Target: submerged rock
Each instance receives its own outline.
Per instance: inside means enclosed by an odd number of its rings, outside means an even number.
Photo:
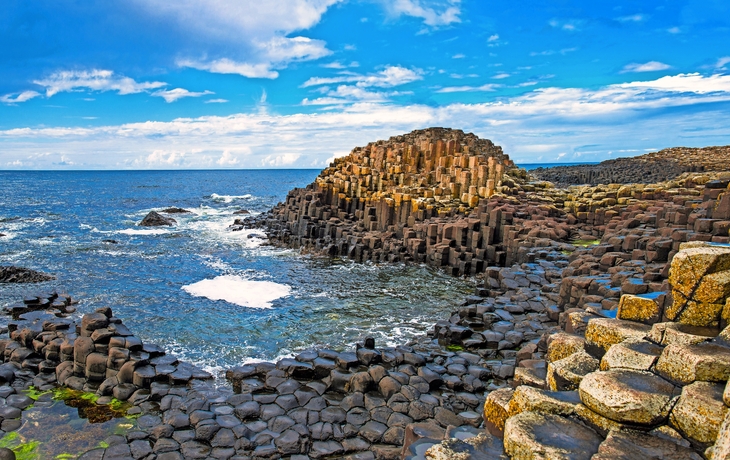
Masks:
[[[154,211],[152,211],[145,216],[145,218],[137,225],[142,226],[171,226],[176,224],[176,220],[172,218],[166,217]]]
[[[56,279],[55,276],[33,270],[20,267],[10,266],[0,266],[0,282],[7,283],[33,283],[47,281]]]

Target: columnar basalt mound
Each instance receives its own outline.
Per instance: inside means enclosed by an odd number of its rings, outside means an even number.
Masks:
[[[652,183],[670,180],[686,172],[697,172],[726,171],[730,166],[730,145],[720,147],[692,148],[679,147],[667,149],[635,157],[608,160],[595,165],[562,166],[546,168],[538,168],[530,171],[531,175],[540,180],[545,180],[561,185],[568,185],[587,184],[592,185],[616,183]]]

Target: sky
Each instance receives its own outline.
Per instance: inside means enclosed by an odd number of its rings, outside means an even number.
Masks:
[[[730,145],[730,3],[726,0],[592,0],[172,0],[4,0],[0,24],[0,169],[134,169],[323,168],[358,145],[432,126],[456,128],[493,140],[518,164],[603,161],[678,146]]]

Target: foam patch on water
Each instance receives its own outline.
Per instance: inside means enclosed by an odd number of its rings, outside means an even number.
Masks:
[[[130,235],[159,235],[171,233],[169,230],[161,229],[141,229],[129,228],[131,229],[126,229],[118,231],[115,233]]]
[[[289,286],[269,281],[253,281],[234,275],[224,275],[211,279],[207,279],[182,287],[183,290],[194,296],[203,297],[213,300],[223,300],[230,303],[251,308],[271,308],[273,301],[289,295],[291,290]]]
[[[241,195],[221,195],[214,193],[210,195],[210,199],[214,201],[226,203],[230,203],[236,200],[247,200],[253,198],[253,196],[249,194]]]

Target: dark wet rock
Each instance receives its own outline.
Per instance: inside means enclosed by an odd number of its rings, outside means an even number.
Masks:
[[[10,266],[0,266],[0,283],[37,283],[56,279],[55,276],[33,270],[20,267]]]
[[[191,213],[191,211],[182,208],[176,207],[170,207],[160,211],[167,214],[176,214],[187,213]]]
[[[171,226],[177,223],[175,219],[168,217],[163,216],[155,211],[152,211],[148,213],[138,225],[141,226]]]

